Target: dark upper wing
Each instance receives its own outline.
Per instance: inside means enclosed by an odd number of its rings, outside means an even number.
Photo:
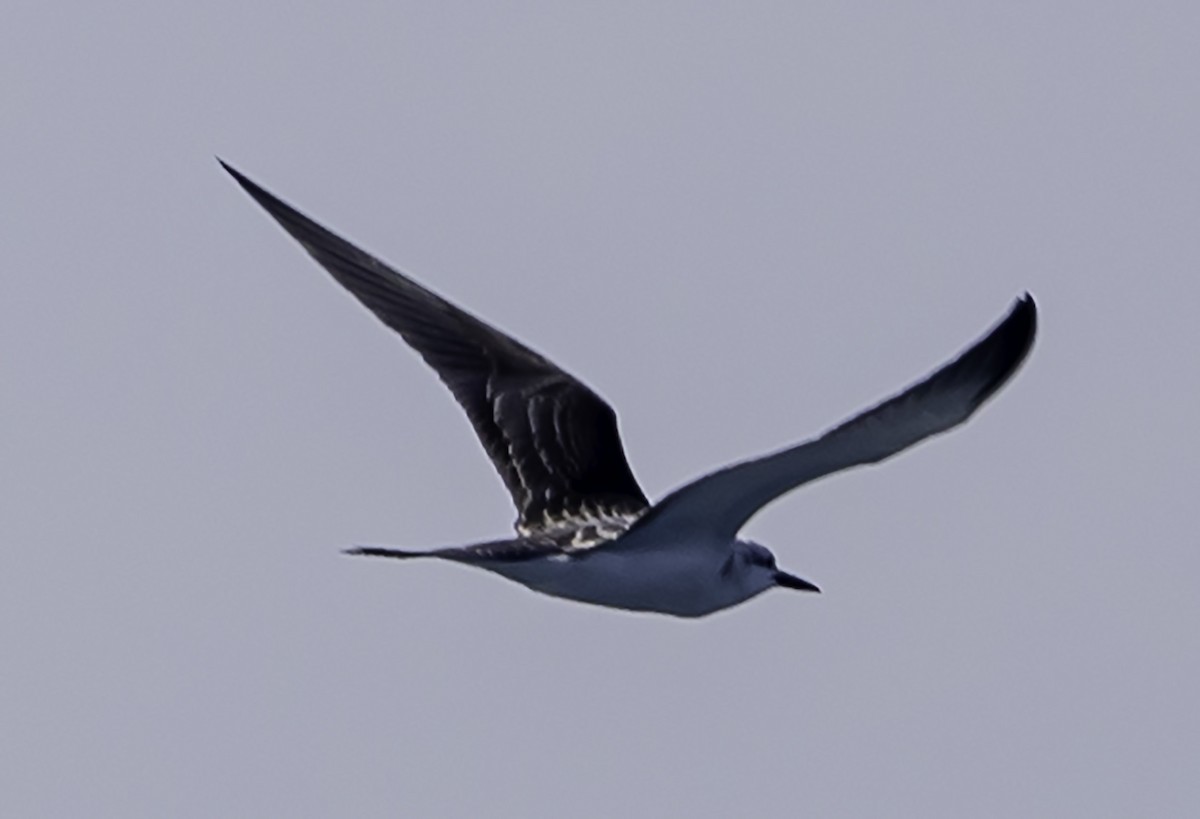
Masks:
[[[918,384],[847,421],[814,440],[766,456],[727,467],[677,489],[639,519],[634,528],[660,524],[677,530],[713,532],[730,539],[758,509],[781,495],[809,481],[853,466],[878,462],[921,441],[963,423],[1013,376],[1032,346],[1036,330],[1036,306],[1027,293],[1016,302],[1009,314],[981,340]]]
[[[574,514],[583,508],[637,512],[648,504],[625,459],[614,411],[593,391],[529,348],[462,310],[304,216],[223,162],[222,166],[322,266],[385,324],[400,334],[438,374],[465,411],[518,508],[518,530],[535,531],[552,519]]]

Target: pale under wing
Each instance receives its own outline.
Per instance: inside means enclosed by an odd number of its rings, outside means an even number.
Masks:
[[[759,509],[785,493],[817,478],[859,465],[877,463],[925,439],[961,425],[1010,379],[1030,351],[1036,331],[1036,306],[1027,293],[1016,302],[1007,316],[979,341],[924,380],[815,439],[769,455],[728,466],[677,489],[646,513],[633,528],[661,526],[670,531],[705,534],[704,542],[722,542],[735,537],[738,531]]]

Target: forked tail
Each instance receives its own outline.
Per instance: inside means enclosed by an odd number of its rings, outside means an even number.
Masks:
[[[385,557],[401,559],[429,557],[439,557],[436,553],[431,552],[413,551],[389,548],[362,546],[358,546],[343,550],[344,554],[359,556],[366,556]]]
[[[435,558],[475,565],[491,563],[506,563],[526,560],[563,553],[563,549],[552,543],[536,541],[523,538],[483,542],[465,546],[444,547],[419,551],[369,546],[358,546],[345,550],[345,554],[405,559],[412,558]]]

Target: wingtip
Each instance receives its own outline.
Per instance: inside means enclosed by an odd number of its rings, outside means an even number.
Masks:
[[[214,157],[222,169],[223,169],[232,176],[239,181],[245,177],[235,168],[218,155],[214,155]]]
[[[1027,313],[1035,319],[1038,311],[1037,302],[1029,291],[1025,291],[1016,299],[1012,312],[1020,312]]]
[[[1032,295],[1026,290],[1015,301],[1007,314],[981,339],[961,357],[960,361],[975,360],[977,365],[991,371],[990,376],[979,387],[972,412],[994,395],[1024,364],[1033,346],[1037,333],[1037,305]],[[963,372],[968,373],[974,368],[968,367]]]
[[[248,193],[257,200],[266,192],[259,186],[238,170],[219,156],[216,158],[221,167]]]
[[[1010,319],[1015,320],[1018,325],[1018,335],[1023,338],[1027,352],[1032,343],[1037,331],[1038,308],[1035,300],[1030,292],[1025,291],[1019,299],[1011,312]]]
[[[324,230],[309,219],[282,200],[262,187],[218,156],[217,158],[221,166],[237,183],[245,192],[289,233],[303,244],[305,240],[299,232],[309,229]]]

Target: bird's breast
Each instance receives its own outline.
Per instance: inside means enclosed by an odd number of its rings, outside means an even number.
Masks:
[[[717,550],[694,548],[673,548],[669,546],[647,549],[601,548],[563,558],[557,556],[494,566],[492,570],[542,593],[578,601],[637,611],[654,611],[689,617],[701,616],[737,603],[749,596],[735,588],[721,570],[725,562]]]

